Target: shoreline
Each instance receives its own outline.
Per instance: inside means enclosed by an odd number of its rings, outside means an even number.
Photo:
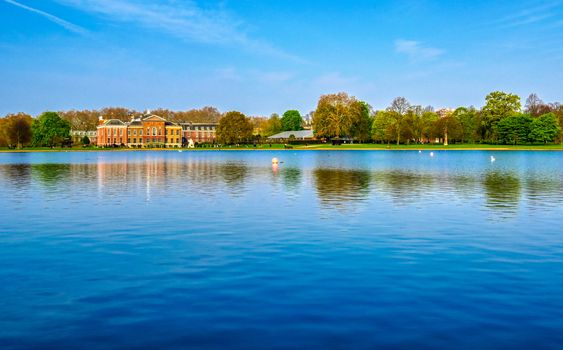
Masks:
[[[282,147],[262,148],[245,147],[223,148],[209,148],[189,149],[185,148],[177,149],[160,149],[156,148],[136,149],[125,148],[111,149],[106,149],[102,148],[96,149],[81,149],[77,148],[63,149],[59,148],[53,149],[0,149],[0,153],[54,153],[77,152],[176,152],[237,151],[501,151],[505,152],[516,151],[563,151],[563,146],[556,145],[544,146],[501,146],[497,147],[493,146],[485,147],[466,147],[428,146],[423,146],[419,147],[413,146],[405,146],[379,147],[367,146],[363,147],[353,146],[325,146],[323,145],[319,147],[315,146],[305,146],[286,149]]]

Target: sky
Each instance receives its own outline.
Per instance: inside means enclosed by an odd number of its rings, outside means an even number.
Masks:
[[[0,114],[24,112],[36,115],[47,110],[92,109],[117,106],[140,110],[162,108],[177,110],[214,106],[223,111],[237,110],[251,116],[267,116],[294,108],[305,114],[315,109],[319,95],[330,93],[345,92],[369,103],[375,109],[385,109],[396,96],[404,96],[413,104],[442,108],[462,106],[482,106],[488,92],[499,90],[519,94],[523,100],[534,91],[546,102],[563,101],[563,1],[503,0],[442,1],[420,0],[359,1],[227,0],[223,1],[169,0],[0,0]]]

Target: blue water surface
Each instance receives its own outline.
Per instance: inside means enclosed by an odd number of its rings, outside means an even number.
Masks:
[[[563,152],[436,151],[432,158],[427,151],[236,151],[130,152],[0,153],[0,348],[261,349],[372,349],[376,348],[563,349]],[[270,163],[274,156],[282,162],[277,168]]]

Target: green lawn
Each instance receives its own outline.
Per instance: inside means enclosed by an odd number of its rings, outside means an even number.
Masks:
[[[421,145],[413,144],[409,145],[365,144],[345,144],[338,146],[334,146],[330,144],[311,144],[307,146],[303,145],[293,145],[293,150],[558,150],[563,151],[563,145],[559,144],[541,145],[499,145],[477,144],[453,144],[446,146],[439,144],[429,144]],[[118,148],[107,148],[101,149],[93,147],[81,148],[83,147],[63,148],[35,147],[29,147],[19,150],[4,148],[0,148],[0,152],[54,152],[77,151],[145,151],[149,150],[166,151],[177,151],[180,149],[140,149]],[[183,148],[182,151],[201,151],[224,150],[282,150],[286,147],[282,144],[265,144],[255,147],[251,145],[231,146],[227,146],[219,148],[201,148],[191,149]]]
[[[539,145],[501,145],[479,144],[451,144],[447,146],[440,144],[426,144],[422,145],[418,144],[404,145],[399,145],[393,144],[389,145],[385,144],[344,144],[339,146],[335,146],[328,144],[322,144],[318,145],[301,146],[298,148],[313,149],[328,149],[332,150],[341,149],[390,150],[486,150],[490,149],[495,150],[563,150],[563,145],[559,144]]]

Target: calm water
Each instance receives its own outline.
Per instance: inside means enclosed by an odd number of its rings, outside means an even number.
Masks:
[[[563,349],[563,152],[436,152],[433,158],[426,152],[292,152],[181,152],[30,153],[0,154],[0,348],[43,348],[252,349],[267,348],[338,349],[390,347],[493,349],[498,348]],[[284,162],[276,169],[270,164],[273,156]]]

